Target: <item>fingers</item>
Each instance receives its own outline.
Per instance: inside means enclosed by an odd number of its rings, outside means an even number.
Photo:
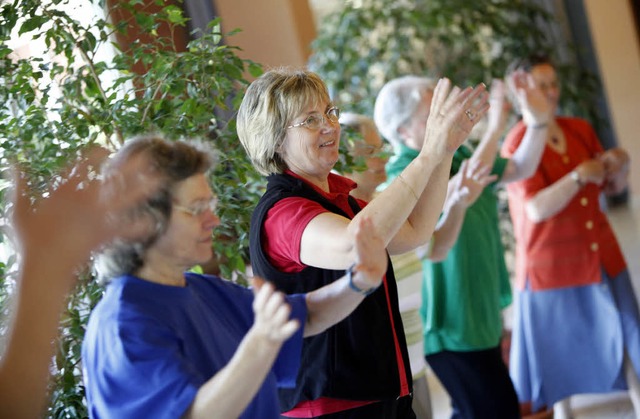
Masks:
[[[467,118],[472,123],[471,127],[479,121],[489,109],[489,96],[486,91],[486,87],[482,82],[472,89],[470,88],[465,89],[459,97],[457,101],[460,105],[460,110],[464,110]]]
[[[449,94],[451,87],[451,83],[449,79],[445,78],[441,78],[438,82],[434,90],[430,110],[430,115],[440,115],[443,111],[441,108]]]
[[[470,172],[468,168],[469,168],[470,164],[469,163],[469,159],[465,159],[461,164],[460,168],[458,172],[462,174],[460,175],[465,179],[470,176]]]
[[[253,307],[256,318],[254,326],[269,340],[275,342],[281,342],[289,338],[299,327],[299,323],[295,320],[289,320],[291,312],[291,308],[285,299],[282,293],[275,291],[273,285],[259,278],[253,282],[259,289],[254,289],[254,298]]]
[[[156,193],[161,186],[162,178],[157,174],[151,161],[147,156],[139,154],[133,157],[124,163],[110,168],[108,176],[106,176],[101,187],[101,194],[104,201],[109,203],[111,211],[116,212],[137,206],[141,201]]]
[[[254,294],[254,299],[253,306],[255,311],[259,308],[261,309],[264,305],[269,297],[274,291],[273,285],[263,280],[254,278],[252,282],[252,290]]]
[[[362,288],[371,288],[379,286],[386,271],[388,266],[388,260],[384,242],[378,235],[370,218],[362,217],[359,222],[355,232],[355,241],[354,245],[355,251],[355,260],[356,264],[355,268],[357,279],[362,285],[368,284]]]
[[[498,178],[498,176],[494,174],[492,175],[484,176],[479,179],[479,182],[484,186],[488,185],[491,183],[495,182]]]
[[[500,79],[492,79],[491,85],[489,91],[489,100],[490,102],[499,100],[498,101],[503,99],[505,94],[505,87],[504,82]]]
[[[153,166],[147,156],[139,154],[124,162],[107,162],[115,165],[108,168],[107,175],[103,178],[91,183],[89,187],[97,189],[97,211],[103,213],[106,223],[105,227],[109,230],[108,234],[113,237],[117,236],[126,240],[133,240],[147,236],[153,232],[156,226],[156,220],[146,212],[140,213],[139,209],[141,205],[161,188],[162,178],[156,174]],[[96,158],[101,158],[104,154],[95,153]]]

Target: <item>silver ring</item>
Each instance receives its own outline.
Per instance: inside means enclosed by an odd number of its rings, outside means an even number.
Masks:
[[[470,121],[473,121],[475,118],[475,114],[469,109],[465,111],[466,116],[468,117]]]

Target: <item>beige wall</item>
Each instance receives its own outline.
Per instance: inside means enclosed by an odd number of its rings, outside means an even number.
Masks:
[[[230,44],[241,47],[243,51],[238,54],[242,57],[250,59],[267,67],[286,65],[299,66],[305,66],[310,52],[310,43],[316,36],[313,18],[307,0],[214,0],[217,11],[221,15],[224,33],[236,28],[241,28],[242,32],[235,35],[228,40]]]
[[[619,145],[628,151],[632,159],[631,186],[630,192],[635,203],[640,203],[640,43],[636,29],[630,0],[584,0],[595,49],[612,118],[612,122]]]

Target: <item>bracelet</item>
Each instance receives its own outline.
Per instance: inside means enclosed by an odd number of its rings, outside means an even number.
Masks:
[[[571,180],[572,178],[581,189],[584,185],[584,183],[580,178],[580,177],[579,173],[575,170],[574,170],[569,174],[571,178]]]
[[[346,270],[346,274],[348,278],[349,282],[349,287],[354,291],[366,297],[367,296],[371,294],[377,290],[379,286],[373,287],[367,290],[363,289],[362,289],[356,285],[353,281],[355,263],[354,263]]]
[[[532,125],[528,125],[528,128],[536,129],[543,128],[547,127],[549,124],[548,122],[542,122],[544,123],[540,123]]]
[[[402,184],[405,185],[406,189],[407,187],[417,202],[419,199],[417,195],[413,189],[411,187],[404,179],[402,176],[402,173],[400,173],[397,177]]]

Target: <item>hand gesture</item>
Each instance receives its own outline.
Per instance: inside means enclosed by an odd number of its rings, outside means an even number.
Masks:
[[[255,319],[252,328],[255,333],[260,336],[267,342],[277,344],[281,344],[294,334],[301,324],[296,320],[290,320],[290,306],[285,300],[284,295],[280,292],[275,291],[273,285],[258,277],[255,277],[252,282],[254,295],[253,308]]]
[[[491,84],[489,94],[489,101],[490,107],[487,114],[488,123],[487,124],[487,131],[497,133],[502,133],[505,129],[511,108],[511,104],[506,98],[506,88],[504,82],[499,79],[494,79]]]
[[[460,202],[466,208],[472,205],[478,198],[486,186],[497,179],[497,175],[490,175],[491,166],[486,165],[482,165],[480,160],[463,160],[460,171],[451,179],[455,181],[450,185],[455,189],[452,192],[454,193],[456,202]]]
[[[145,220],[135,220],[124,215],[159,188],[160,180],[153,173],[151,166],[145,157],[138,156],[120,164],[116,175],[102,179],[91,170],[106,160],[108,152],[103,149],[93,149],[58,179],[49,189],[46,197],[31,202],[24,174],[14,169],[13,176],[15,188],[13,195],[12,220],[14,238],[19,251],[35,260],[65,269],[73,269],[86,260],[92,250],[116,237],[133,238],[149,230],[151,224]]]
[[[364,289],[369,289],[378,287],[381,283],[383,277],[386,273],[388,265],[388,258],[383,240],[379,237],[371,220],[366,217],[362,217],[359,221],[356,227],[354,248],[356,257],[354,270],[355,272],[354,281],[359,288]]]
[[[599,185],[601,185],[605,179],[606,174],[605,170],[605,166],[603,162],[597,158],[585,161],[578,166],[574,169],[578,172],[579,177],[583,183],[593,183]]]
[[[623,192],[628,184],[629,160],[628,154],[622,148],[613,148],[601,154],[597,159],[603,163],[605,172],[604,191],[608,194],[617,194]]]
[[[526,125],[536,125],[548,123],[552,118],[552,105],[542,91],[536,85],[531,75],[522,70],[517,70],[512,73],[508,79],[508,83],[514,94],[523,117],[523,120]]]
[[[439,160],[447,154],[455,152],[468,136],[472,129],[485,114],[489,107],[485,86],[481,84],[472,89],[470,87],[462,90],[456,86],[452,88],[449,79],[440,79],[434,91],[430,111],[425,130],[425,139],[422,151],[434,155]]]

